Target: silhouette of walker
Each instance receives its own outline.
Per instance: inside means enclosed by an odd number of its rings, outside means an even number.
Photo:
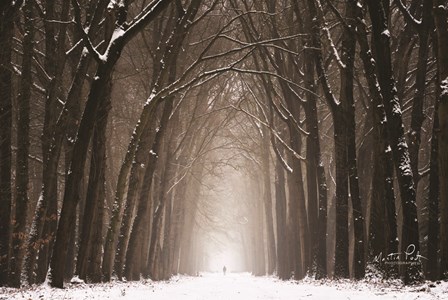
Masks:
[[[225,265],[223,268],[223,274],[226,275],[226,271],[227,269]]]

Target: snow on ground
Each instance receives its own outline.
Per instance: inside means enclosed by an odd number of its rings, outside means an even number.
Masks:
[[[225,275],[217,273],[205,273],[198,277],[177,276],[167,282],[153,282],[149,281],[131,282],[115,282],[100,284],[70,284],[64,289],[54,289],[45,285],[22,289],[0,288],[0,300],[9,299],[72,299],[76,300],[113,299],[129,299],[133,300],[146,299],[181,299],[210,300],[230,299],[234,300],[241,299],[247,300],[254,299],[280,299],[284,300],[313,299],[360,299],[364,300],[373,299],[448,299],[448,282],[443,282],[438,284],[426,283],[418,286],[404,287],[397,283],[375,283],[363,281],[358,282],[346,281],[316,281],[309,278],[299,282],[291,281],[281,281],[272,277],[254,277],[247,273],[229,274]]]

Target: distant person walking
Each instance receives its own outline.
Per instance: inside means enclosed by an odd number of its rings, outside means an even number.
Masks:
[[[227,269],[225,265],[223,268],[223,274],[226,275],[226,271]]]

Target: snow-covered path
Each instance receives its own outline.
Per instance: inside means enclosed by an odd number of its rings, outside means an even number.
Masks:
[[[427,284],[417,287],[404,288],[398,285],[392,286],[361,282],[355,283],[347,281],[343,282],[306,280],[299,282],[283,282],[274,278],[266,277],[254,277],[248,274],[212,274],[208,273],[198,277],[176,277],[168,282],[134,282],[126,283],[120,282],[92,285],[83,284],[79,285],[72,285],[63,290],[50,288],[46,286],[40,286],[33,289],[14,290],[10,289],[0,289],[0,300],[7,299],[83,299],[87,300],[102,299],[128,299],[132,300],[145,299],[201,299],[214,300],[225,299],[240,300],[257,299],[326,299],[407,299],[448,299],[448,283],[446,282],[431,287]]]

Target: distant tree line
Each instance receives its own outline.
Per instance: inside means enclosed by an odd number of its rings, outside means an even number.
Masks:
[[[405,284],[448,277],[448,1],[439,0],[303,0],[137,0],[7,0],[0,2],[0,286],[41,283],[48,279],[51,286],[60,287],[75,275],[88,282],[148,278],[161,281],[179,273],[195,275],[202,267],[201,237],[197,228],[218,226],[206,216],[206,178],[225,176],[221,168],[231,165],[247,175],[240,222],[247,269],[256,275],[275,274],[282,279],[301,279],[306,276],[360,279],[373,272],[387,278],[401,278]]]

